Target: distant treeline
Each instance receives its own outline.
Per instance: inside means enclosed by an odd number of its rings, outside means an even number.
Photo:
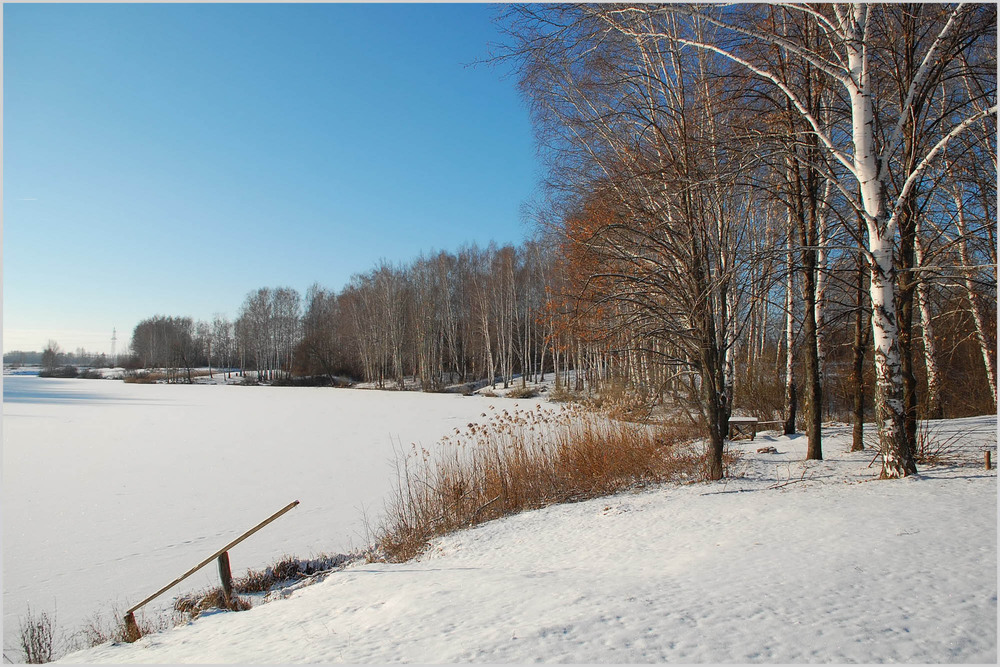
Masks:
[[[85,366],[95,368],[106,368],[112,366],[112,359],[105,353],[97,353],[88,351],[83,348],[78,348],[73,352],[59,352],[57,345],[52,363],[59,365]],[[27,366],[36,366],[43,365],[45,352],[16,350],[3,354],[3,363],[12,367]],[[47,350],[53,349],[50,346]]]
[[[559,314],[548,307],[548,296],[558,291],[553,278],[555,255],[538,243],[530,242],[517,246],[466,247],[455,253],[441,252],[403,266],[383,263],[368,273],[357,275],[339,293],[314,284],[303,297],[291,288],[260,288],[247,295],[235,323],[220,315],[211,322],[195,322],[191,318],[155,316],[138,323],[132,337],[130,366],[137,368],[213,366],[239,369],[267,382],[301,376],[348,377],[387,386],[404,386],[404,378],[414,377],[425,390],[439,390],[448,384],[494,378],[509,385],[518,374],[539,374],[544,370],[581,366],[557,322]]]

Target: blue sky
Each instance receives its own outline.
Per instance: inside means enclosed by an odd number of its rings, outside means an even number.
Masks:
[[[262,286],[291,286],[303,293],[313,281],[337,290],[354,274],[372,268],[378,260],[405,261],[432,249],[455,249],[465,242],[517,242],[531,232],[520,215],[521,204],[531,198],[539,176],[528,115],[512,79],[487,66],[466,66],[488,54],[488,42],[500,40],[492,20],[495,8],[486,4],[258,5],[6,4],[4,10],[3,350],[40,349],[52,338],[65,349],[109,351],[112,327],[118,328],[119,351],[140,319],[157,314],[210,319],[217,311],[234,318],[247,292]]]

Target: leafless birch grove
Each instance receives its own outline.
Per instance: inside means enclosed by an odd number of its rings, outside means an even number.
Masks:
[[[379,388],[442,391],[524,387],[554,372],[556,391],[565,396],[627,396],[633,419],[653,417],[697,422],[706,436],[706,476],[721,478],[728,421],[733,414],[752,415],[786,432],[805,431],[809,458],[823,458],[820,424],[831,419],[855,424],[854,448],[864,447],[861,425],[875,421],[884,478],[916,473],[916,420],[987,413],[996,410],[996,8],[994,4],[694,4],[507,5],[497,17],[505,36],[491,63],[512,73],[530,110],[545,171],[544,196],[532,209],[538,226],[532,239],[516,246],[464,246],[396,264],[379,263],[335,291],[316,284],[303,296],[289,287],[251,290],[233,322],[219,315],[210,325],[157,316],[138,325],[132,337],[133,365],[187,367],[200,363],[265,382],[368,382]]]

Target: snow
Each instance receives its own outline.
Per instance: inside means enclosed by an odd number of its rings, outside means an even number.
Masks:
[[[117,381],[4,376],[3,417],[3,561],[4,649],[16,649],[19,620],[28,608],[55,616],[64,636],[81,628],[97,612],[121,611],[165,585],[294,499],[302,504],[229,552],[235,577],[249,568],[262,569],[285,554],[303,557],[356,550],[368,543],[364,517],[375,523],[395,482],[394,451],[416,442],[430,449],[442,436],[475,420],[492,404],[511,406],[513,401],[451,395],[316,388],[125,384]],[[208,566],[143,609],[153,612],[169,606],[176,595],[219,584],[215,566]],[[538,401],[521,400],[517,404],[528,407]]]
[[[930,423],[932,432],[953,439],[962,452],[962,462],[922,467],[920,475],[894,481],[876,481],[871,451],[847,453],[850,428],[831,424],[824,429],[824,461],[804,462],[806,438],[766,435],[731,445],[745,453],[735,479],[709,484],[669,485],[512,516],[436,540],[419,559],[399,565],[359,563],[248,612],[215,614],[128,645],[106,645],[66,656],[62,662],[245,663],[343,662],[616,662],[997,662],[997,473],[982,468],[982,449],[996,447],[996,416]],[[775,446],[777,454],[756,454],[756,448]],[[313,532],[323,534],[326,523],[313,521]]]

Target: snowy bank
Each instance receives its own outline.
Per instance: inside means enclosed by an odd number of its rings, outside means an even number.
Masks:
[[[982,470],[981,447],[996,447],[995,416],[933,423],[932,432],[959,433],[964,462],[923,468],[920,475],[898,481],[877,481],[870,451],[848,454],[849,429],[835,426],[824,431],[825,462],[804,462],[805,437],[766,436],[733,445],[746,452],[741,478],[716,483],[669,486],[522,514],[439,539],[422,558],[403,564],[359,564],[249,612],[216,614],[128,645],[107,645],[66,656],[61,662],[244,663],[333,662],[780,662],[997,662],[997,472]],[[778,454],[756,454],[763,445],[776,447]]]
[[[3,550],[4,649],[17,654],[19,621],[28,609],[56,616],[62,638],[82,628],[96,612],[123,610],[147,596],[288,503],[300,499],[300,506],[230,552],[235,577],[249,568],[262,569],[284,555],[303,557],[352,551],[367,544],[365,518],[376,524],[395,481],[395,452],[416,443],[432,449],[441,437],[479,418],[498,399],[404,392],[383,392],[320,388],[131,384],[114,381],[4,377],[3,428]],[[172,597],[219,583],[215,567],[207,567],[143,609],[150,614],[170,606]]]

